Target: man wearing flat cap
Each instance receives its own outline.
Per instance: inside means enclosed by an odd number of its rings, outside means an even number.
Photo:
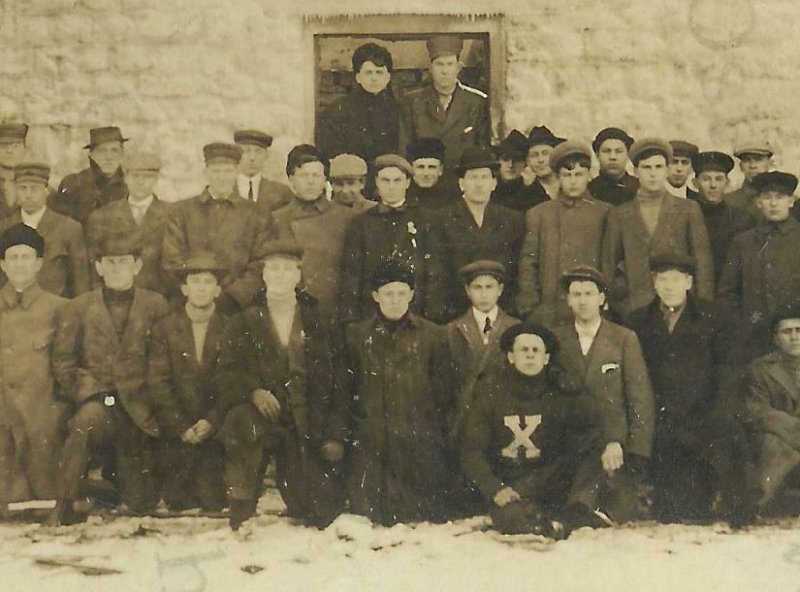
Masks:
[[[16,166],[14,183],[17,206],[14,212],[0,222],[0,229],[22,223],[36,230],[45,240],[45,248],[42,266],[37,275],[38,285],[47,291],[66,298],[72,298],[90,289],[90,271],[83,231],[79,223],[48,208],[46,202],[50,191],[48,184],[50,169],[47,164],[35,162],[21,162]],[[0,275],[0,284],[7,280],[4,275]]]
[[[0,218],[4,218],[13,213],[16,206],[16,200],[14,190],[14,169],[21,159],[25,149],[28,130],[28,125],[23,123],[10,123],[0,123]]]
[[[694,289],[699,298],[711,301],[714,293],[713,265],[709,240],[703,216],[697,203],[670,195],[664,187],[672,154],[671,145],[658,138],[643,138],[632,144],[630,158],[634,166],[640,186],[634,199],[610,211],[604,243],[603,270],[611,285],[612,306],[624,315],[648,304],[655,295],[649,261],[652,255],[665,252],[679,253],[693,257],[696,263]]]
[[[497,184],[498,162],[489,148],[469,147],[462,154],[457,171],[462,197],[458,202],[440,211],[431,224],[431,277],[437,280],[430,285],[430,298],[428,302],[428,317],[438,322],[449,322],[467,311],[470,306],[457,270],[474,260],[487,259],[502,263],[508,274],[500,304],[509,310],[514,297],[517,273],[517,264],[524,228],[522,215],[518,212],[491,202],[491,195]]]
[[[609,127],[599,131],[592,143],[593,150],[597,157],[600,167],[599,175],[589,183],[589,191],[594,198],[614,206],[627,202],[633,199],[639,187],[638,179],[627,172],[626,168],[629,161],[628,152],[635,140],[626,132],[619,128]]]
[[[113,201],[124,199],[128,193],[121,165],[124,149],[124,143],[128,141],[117,126],[90,129],[90,141],[83,149],[88,149],[89,167],[78,173],[65,176],[56,192],[51,197],[49,207],[57,212],[70,217],[85,225],[92,212]]]
[[[341,154],[330,160],[330,181],[332,189],[332,201],[352,209],[354,213],[360,213],[376,205],[376,202],[366,198],[364,194],[368,172],[367,163],[359,156],[352,154]]]
[[[347,484],[351,512],[362,515],[379,524],[390,525],[400,522],[445,521],[448,517],[451,477],[448,470],[446,422],[452,408],[453,385],[449,379],[450,363],[445,330],[409,311],[415,287],[413,271],[402,261],[388,260],[374,269],[371,279],[372,296],[377,311],[367,319],[346,327],[347,375],[350,379],[351,407],[351,429],[353,445],[347,475]]]
[[[255,203],[269,222],[269,213],[287,204],[291,199],[291,193],[287,185],[268,179],[263,175],[263,171],[273,139],[270,135],[258,130],[236,130],[234,134],[234,141],[242,150],[242,156],[239,165],[239,173],[236,183],[240,196]]]
[[[544,202],[525,213],[525,232],[520,255],[516,312],[526,318],[533,314],[535,319],[550,327],[572,319],[564,291],[560,289],[561,275],[576,264],[599,267],[601,263],[603,237],[605,233],[609,207],[606,203],[593,199],[587,189],[590,178],[591,150],[588,146],[572,141],[564,141],[550,152],[550,167],[558,176],[561,186],[557,199]]]
[[[136,275],[135,284],[139,287],[160,293],[168,299],[178,298],[178,286],[174,277],[163,268],[162,248],[167,221],[172,205],[160,199],[154,192],[162,162],[156,154],[148,152],[127,152],[123,159],[122,166],[128,189],[127,198],[109,203],[91,214],[86,225],[87,244],[91,260],[96,260],[98,247],[115,236],[126,236],[141,248],[142,270]],[[97,287],[103,282],[94,274],[94,283]]]
[[[534,179],[531,177],[530,184],[526,185],[526,179],[522,176],[526,166],[529,145],[528,140],[519,130],[514,129],[509,134],[495,149],[499,165],[497,186],[492,195],[492,202],[524,213],[529,209],[542,201],[542,197],[537,191],[537,186],[533,183]]]
[[[401,99],[400,146],[405,146],[412,140],[419,137],[432,137],[440,139],[445,144],[445,168],[449,173],[458,163],[466,146],[488,146],[492,137],[487,95],[481,91],[463,84],[457,78],[463,65],[460,60],[463,43],[458,35],[441,35],[428,38],[426,43],[430,60],[431,83],[423,88],[412,91]]]
[[[699,149],[695,144],[682,140],[671,140],[669,143],[673,152],[673,158],[671,163],[668,167],[667,181],[664,186],[670,194],[685,199],[695,199],[698,193],[691,188],[690,179],[693,173],[692,164],[692,159],[698,154]]]
[[[223,291],[216,305],[224,314],[232,314],[250,305],[261,288],[260,263],[268,236],[267,223],[258,213],[256,205],[241,197],[236,187],[237,169],[241,156],[241,148],[235,144],[213,143],[203,147],[208,185],[200,195],[174,204],[169,215],[164,235],[162,258],[164,269],[168,271],[179,269],[191,253],[203,251],[215,253],[216,260],[229,271],[221,283]]]
[[[6,514],[6,503],[36,499],[52,499],[56,497],[59,454],[63,441],[63,435],[69,408],[58,396],[59,389],[54,378],[52,366],[53,341],[64,325],[67,300],[43,290],[37,284],[37,274],[42,267],[45,244],[41,236],[29,226],[19,223],[6,228],[0,235],[0,267],[8,281],[0,291],[0,365],[2,369],[2,386],[0,392],[0,513]]]
[[[536,205],[557,198],[559,187],[559,180],[557,175],[550,166],[550,155],[557,146],[566,140],[557,136],[546,126],[534,126],[528,136],[527,166],[523,171],[522,175]]]
[[[407,199],[411,202],[417,202],[420,206],[429,210],[437,210],[445,207],[453,203],[460,197],[460,193],[452,175],[445,174],[445,147],[440,139],[420,137],[411,141],[406,148],[407,159],[412,166],[413,171],[412,182],[407,193]]]
[[[763,220],[762,213],[757,203],[757,190],[753,184],[755,177],[769,171],[774,152],[769,142],[752,138],[736,144],[733,155],[739,159],[739,167],[744,176],[744,180],[741,186],[737,189],[728,193],[725,198],[730,205],[744,211],[759,221]]]

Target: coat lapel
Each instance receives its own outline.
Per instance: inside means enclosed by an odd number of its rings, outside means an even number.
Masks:
[[[478,327],[470,309],[465,314],[461,316],[458,322],[458,328],[459,332],[466,341],[470,350],[474,356],[479,356],[484,348],[483,340]]]
[[[436,92],[432,85],[426,88],[424,98],[429,115],[436,120],[443,126],[447,126],[448,113],[443,109],[442,109]]]
[[[774,353],[772,361],[773,363],[769,365],[769,373],[775,381],[779,383],[786,392],[789,398],[796,400],[798,388],[793,377],[782,363],[780,363],[778,355]]]
[[[672,231],[670,222],[673,217],[673,213],[675,206],[673,199],[680,199],[667,194],[663,200],[656,225],[652,236],[650,242],[654,251],[658,250],[657,245],[664,243],[669,243],[669,237]]]
[[[113,322],[103,299],[102,290],[97,290],[94,294],[93,299],[94,301],[90,308],[92,311],[91,318],[93,323],[114,345],[118,349],[120,345],[120,340],[115,328]]]

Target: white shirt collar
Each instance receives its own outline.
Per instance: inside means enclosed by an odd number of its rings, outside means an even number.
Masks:
[[[37,229],[47,209],[44,205],[39,211],[32,214],[28,214],[20,207],[21,218],[22,222],[26,225],[33,229]]]
[[[586,326],[582,326],[575,322],[575,327],[576,331],[580,334],[591,334],[593,338],[597,333],[602,322],[602,317],[599,317],[592,325]]]
[[[133,208],[145,208],[145,209],[149,208],[152,204],[154,200],[154,195],[150,194],[146,199],[137,201],[131,200],[130,195],[127,199],[129,206]]]
[[[688,183],[678,188],[677,188],[672,185],[667,181],[665,183],[665,187],[668,193],[673,196],[685,199],[687,198]]]
[[[247,200],[248,198],[251,183],[252,183],[253,193],[253,198],[257,200],[257,198],[262,177],[261,173],[257,173],[256,175],[249,177],[242,174],[239,174],[237,178],[237,186],[240,196]]]
[[[495,324],[499,313],[499,307],[495,306],[492,310],[487,313],[482,312],[473,306],[472,309],[473,316],[478,324],[479,327],[482,331],[485,324],[487,316],[493,326]]]

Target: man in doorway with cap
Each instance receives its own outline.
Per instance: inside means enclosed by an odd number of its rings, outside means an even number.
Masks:
[[[23,123],[0,123],[0,219],[4,218],[13,213],[17,204],[14,189],[14,170],[22,157],[25,149],[28,130],[28,125]]]
[[[241,157],[241,148],[235,144],[213,143],[203,147],[208,185],[200,195],[174,204],[169,215],[164,236],[162,261],[165,270],[179,269],[191,253],[203,251],[214,253],[217,261],[229,271],[221,282],[223,292],[215,304],[223,314],[233,314],[250,305],[261,288],[260,265],[265,244],[268,239],[267,222],[258,214],[256,205],[240,196],[236,187],[237,167]]]
[[[725,198],[728,204],[747,213],[757,220],[762,221],[763,219],[761,210],[757,203],[758,192],[753,183],[756,176],[769,171],[774,152],[769,142],[751,139],[737,145],[734,150],[734,156],[739,159],[739,167],[744,176],[744,180],[741,186],[737,189],[728,193]]]
[[[360,213],[376,205],[376,202],[366,198],[364,194],[368,172],[367,163],[359,156],[352,154],[341,154],[330,160],[330,181],[332,189],[332,201],[349,208],[355,213]]]
[[[448,518],[449,491],[452,481],[447,460],[447,418],[452,408],[453,384],[449,379],[451,366],[445,329],[408,311],[414,294],[415,280],[412,270],[402,261],[390,260],[374,268],[371,280],[372,296],[378,308],[370,318],[346,327],[347,372],[350,379],[351,407],[351,430],[353,442],[347,474],[347,484],[351,512],[362,515],[379,524],[389,526],[396,523],[426,521],[442,522]]]
[[[527,166],[523,171],[522,175],[537,205],[557,198],[559,187],[559,180],[556,172],[552,170],[549,163],[550,155],[557,145],[563,143],[566,139],[555,136],[547,126],[534,126],[529,134],[528,139]]]
[[[441,35],[428,38],[426,43],[430,60],[431,83],[423,88],[412,91],[401,99],[400,146],[407,146],[410,141],[420,137],[440,138],[445,147],[445,169],[449,172],[459,163],[462,153],[467,146],[488,146],[492,137],[487,95],[481,91],[465,85],[458,80],[458,75],[463,66],[459,58],[463,45],[461,38],[456,35]]]
[[[579,266],[570,269],[563,275],[561,285],[567,296],[567,301],[575,320],[554,330],[560,345],[560,352],[554,361],[558,366],[571,375],[600,406],[602,430],[601,463],[606,476],[608,492],[601,505],[615,521],[621,523],[641,517],[642,511],[637,505],[638,493],[642,487],[653,442],[655,412],[653,391],[639,341],[634,332],[602,318],[608,292],[606,281],[597,269],[586,266]]]
[[[672,158],[672,147],[666,142],[657,138],[645,138],[633,143],[630,152],[630,158],[635,168],[640,185],[635,198],[610,211],[604,243],[603,270],[611,284],[612,308],[625,315],[648,304],[655,295],[649,262],[652,255],[667,252],[692,256],[696,263],[694,288],[698,298],[711,301],[714,293],[713,265],[708,235],[702,214],[696,202],[669,195],[664,186]]]
[[[135,278],[135,286],[160,293],[168,299],[178,299],[178,286],[174,277],[164,269],[162,252],[165,229],[172,204],[163,201],[153,192],[160,176],[161,160],[156,154],[147,152],[127,152],[123,159],[122,166],[128,190],[127,198],[109,203],[91,214],[86,226],[87,244],[91,260],[96,261],[98,247],[115,236],[124,236],[141,247],[142,268]],[[93,278],[96,286],[103,282],[95,274]]]
[[[58,463],[68,411],[67,405],[59,398],[52,367],[53,342],[64,324],[66,300],[43,290],[37,285],[37,274],[42,267],[45,244],[41,236],[29,226],[19,223],[6,228],[0,235],[0,267],[8,281],[0,291],[0,364],[2,375],[0,399],[0,513],[6,514],[6,503],[36,499],[54,499],[57,494]]]
[[[492,202],[524,213],[524,212],[541,202],[541,196],[534,194],[535,184],[526,185],[523,175],[526,165],[529,145],[528,140],[519,130],[514,129],[509,134],[495,149],[499,165],[497,186],[492,195]]]
[[[593,150],[597,157],[600,167],[599,175],[589,183],[589,191],[595,199],[616,206],[629,201],[633,199],[639,187],[638,179],[627,172],[628,152],[635,140],[626,132],[619,128],[609,127],[599,131],[592,143]]]
[[[525,216],[526,229],[520,255],[516,309],[519,315],[526,318],[531,316],[548,326],[555,326],[571,319],[571,313],[567,305],[565,293],[559,288],[562,274],[577,264],[599,267],[601,262],[603,237],[605,233],[609,206],[592,198],[587,189],[590,178],[591,152],[589,147],[574,141],[565,141],[551,151],[549,167],[557,174],[561,184],[558,198],[541,204],[529,210]]]
[[[103,287],[82,295],[69,303],[69,322],[55,341],[53,360],[54,373],[61,389],[74,408],[58,470],[58,502],[48,521],[53,526],[64,525],[85,520],[86,516],[73,504],[81,498],[82,484],[93,459],[99,456],[107,461],[109,453],[114,455],[113,463],[102,462],[105,476],[109,477],[121,500],[132,513],[146,514],[154,510],[159,498],[155,472],[154,455],[156,440],[160,435],[147,377],[149,340],[153,328],[168,313],[168,305],[160,294],[135,287],[134,280],[142,265],[139,248],[124,239],[112,239],[100,247],[95,267],[103,282]]]
[[[234,134],[234,141],[242,150],[242,156],[239,165],[239,174],[236,182],[239,195],[249,201],[255,202],[259,210],[263,212],[267,221],[271,212],[287,204],[291,199],[291,193],[287,185],[268,179],[262,174],[273,140],[272,136],[258,130],[236,130]]]
[[[330,320],[321,313],[314,297],[299,289],[303,272],[303,248],[291,241],[276,241],[268,244],[263,265],[263,277],[267,302],[250,307],[235,319],[234,334],[237,338],[230,354],[235,362],[229,390],[245,402],[231,409],[219,435],[226,449],[226,481],[230,506],[230,526],[235,531],[254,514],[269,457],[275,455],[277,484],[290,517],[319,528],[327,527],[341,512],[344,500],[338,473],[343,458],[346,427],[346,404],[340,372],[344,371],[336,354],[340,349],[332,337]]]
[[[673,159],[668,168],[667,182],[664,186],[670,194],[685,199],[695,199],[698,193],[690,187],[690,179],[693,173],[692,160],[698,153],[699,149],[695,144],[682,140],[673,140],[669,142],[673,152]]]
[[[451,175],[445,174],[445,146],[439,139],[421,137],[411,141],[406,148],[406,153],[413,170],[412,182],[407,193],[407,200],[429,210],[438,210],[455,202],[461,194]]]
[[[93,211],[113,201],[125,198],[128,194],[121,165],[124,150],[123,145],[129,138],[124,138],[119,128],[115,126],[90,129],[90,142],[83,148],[89,150],[89,167],[81,172],[64,177],[56,193],[51,196],[50,208],[55,211],[85,224]]]
[[[48,184],[50,169],[47,164],[35,162],[21,162],[16,166],[14,184],[17,207],[15,212],[0,221],[0,229],[23,223],[38,232],[46,242],[42,266],[37,275],[37,282],[40,287],[49,292],[67,298],[72,298],[90,289],[90,271],[83,231],[79,223],[48,208],[46,204],[50,191]],[[0,275],[0,282],[4,283],[6,279],[4,275]]]
[[[523,216],[518,212],[491,202],[491,196],[497,184],[498,163],[489,148],[469,147],[463,153],[457,171],[462,199],[439,212],[431,227],[431,277],[437,280],[430,285],[430,298],[428,304],[428,317],[438,322],[449,322],[465,312],[470,306],[457,270],[474,260],[485,259],[501,262],[507,271],[504,293],[499,303],[509,310],[516,290],[517,265],[524,229]]]

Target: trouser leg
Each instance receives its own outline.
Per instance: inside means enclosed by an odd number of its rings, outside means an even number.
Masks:
[[[155,466],[155,446],[156,440],[141,430],[121,407],[114,407],[117,432],[115,444],[117,464],[117,475],[123,500],[133,512],[144,514],[152,512],[158,502],[158,487]]]
[[[59,499],[74,500],[78,495],[81,480],[85,475],[92,452],[110,443],[115,432],[115,423],[114,418],[109,408],[96,401],[90,401],[79,408],[69,423],[67,436],[63,449],[59,465],[58,494]]]
[[[781,439],[771,434],[765,434],[761,440],[758,452],[757,464],[755,468],[755,481],[762,494],[757,504],[763,508],[773,499],[781,487],[786,477],[800,462],[800,453]]]

